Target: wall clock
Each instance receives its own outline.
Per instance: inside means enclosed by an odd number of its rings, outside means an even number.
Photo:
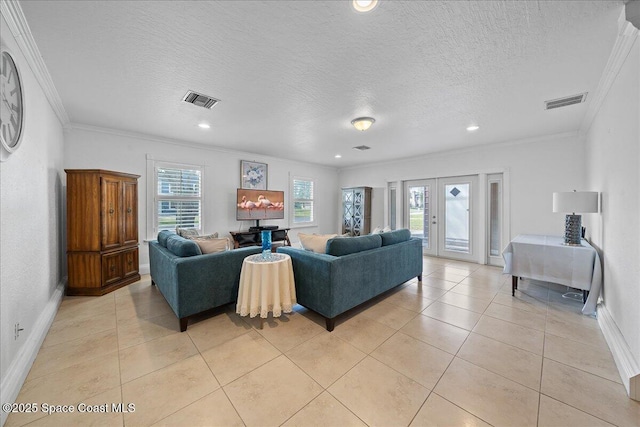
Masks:
[[[24,114],[24,103],[22,83],[18,69],[14,60],[10,53],[2,48],[0,59],[0,141],[1,145],[0,154],[0,161],[6,160],[10,154],[16,151],[20,144],[23,132]]]

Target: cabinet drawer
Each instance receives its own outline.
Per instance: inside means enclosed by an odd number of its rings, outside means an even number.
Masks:
[[[102,280],[103,286],[119,281],[123,276],[123,271],[122,252],[115,253],[102,255]]]
[[[125,277],[132,275],[137,274],[139,270],[138,248],[133,249],[122,252],[122,261],[124,276]]]

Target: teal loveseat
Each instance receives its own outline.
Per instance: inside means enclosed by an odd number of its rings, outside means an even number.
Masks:
[[[380,234],[347,238],[339,237],[328,240],[325,255],[301,249],[288,247],[279,247],[276,251],[291,255],[294,273],[297,303],[310,309],[325,317],[327,331],[333,331],[335,324],[335,317],[415,277],[421,282],[423,262],[421,239],[411,237],[408,229],[402,229]]]
[[[241,267],[245,257],[261,252],[261,247],[250,247],[203,255],[198,245],[194,242],[167,231],[163,231],[158,234],[158,240],[149,242],[150,269],[152,284],[156,285],[178,318],[181,332],[186,331],[189,317],[216,307],[235,302],[237,299]]]

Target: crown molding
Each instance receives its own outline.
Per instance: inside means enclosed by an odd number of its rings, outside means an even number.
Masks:
[[[16,42],[55,113],[63,126],[67,127],[70,123],[69,117],[63,105],[62,101],[39,51],[31,32],[23,12],[17,0],[0,0],[0,10]]]
[[[618,20],[618,34],[607,63],[601,77],[581,124],[579,131],[580,135],[586,135],[610,90],[630,52],[634,43],[637,39],[638,31],[632,24],[626,20],[626,15],[624,7]]]

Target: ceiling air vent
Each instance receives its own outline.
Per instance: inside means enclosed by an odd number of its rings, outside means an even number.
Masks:
[[[371,147],[365,145],[362,145],[353,147],[355,149],[362,151],[369,150]]]
[[[210,109],[220,102],[220,100],[206,95],[189,90],[183,98],[183,101],[189,103],[193,104],[197,106],[205,108]]]
[[[571,96],[558,99],[545,101],[545,109],[548,110],[568,106],[585,102],[587,94],[587,92],[580,94]]]

